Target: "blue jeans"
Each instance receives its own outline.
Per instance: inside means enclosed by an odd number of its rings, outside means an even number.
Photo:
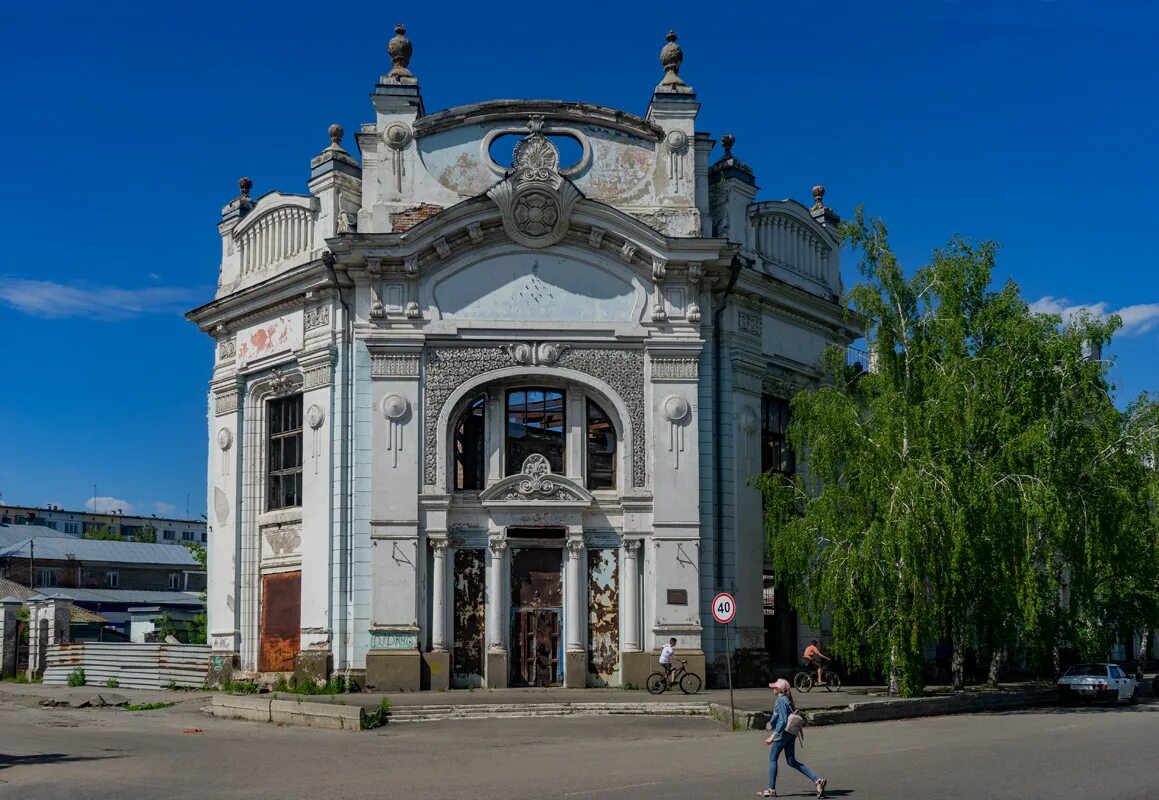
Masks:
[[[779,740],[774,741],[770,749],[769,788],[775,789],[778,771],[778,761],[782,749],[785,753],[787,765],[796,769],[815,783],[819,779],[805,764],[797,760],[795,756],[795,745],[796,737],[784,731]]]

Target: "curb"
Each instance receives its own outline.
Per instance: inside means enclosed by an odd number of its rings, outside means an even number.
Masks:
[[[366,713],[361,706],[349,706],[262,697],[226,695],[214,695],[210,705],[205,710],[214,717],[340,730],[362,730]]]
[[[852,703],[844,708],[818,709],[801,711],[811,725],[815,726],[892,720],[1037,707],[1055,704],[1057,697],[1054,689],[1043,689],[1030,691],[976,695],[962,694],[934,697],[898,699]],[[770,713],[737,710],[734,728],[763,731],[770,721]],[[727,724],[729,718],[729,708],[718,703],[710,703],[709,715]]]

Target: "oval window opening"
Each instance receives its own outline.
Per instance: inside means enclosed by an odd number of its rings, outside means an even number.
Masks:
[[[560,156],[559,161],[561,171],[565,171],[579,165],[583,156],[583,145],[574,137],[567,134],[559,134],[545,133],[549,140],[556,148]],[[488,152],[494,163],[506,169],[511,168],[515,147],[522,139],[526,138],[526,134],[511,134],[498,135],[490,144]]]

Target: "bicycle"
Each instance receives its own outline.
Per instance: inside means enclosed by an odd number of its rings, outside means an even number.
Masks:
[[[793,687],[800,691],[809,692],[817,684],[815,667],[810,666],[794,674]],[[822,684],[827,691],[840,691],[842,684],[840,676],[828,663],[821,668]]]
[[[677,686],[686,694],[696,694],[701,690],[702,680],[700,676],[687,671],[687,661],[678,658],[681,666],[673,670],[671,682],[667,673],[660,671],[654,672],[647,678],[646,685],[647,690],[650,694],[657,695]]]

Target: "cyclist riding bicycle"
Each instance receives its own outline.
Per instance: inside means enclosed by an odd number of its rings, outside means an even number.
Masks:
[[[666,674],[666,680],[671,684],[676,668],[671,662],[677,639],[673,636],[666,645],[662,648],[659,658],[660,668]]]
[[[832,660],[820,650],[817,640],[813,639],[805,649],[802,657],[806,664],[816,668],[818,685],[823,685],[822,670],[824,661]]]

